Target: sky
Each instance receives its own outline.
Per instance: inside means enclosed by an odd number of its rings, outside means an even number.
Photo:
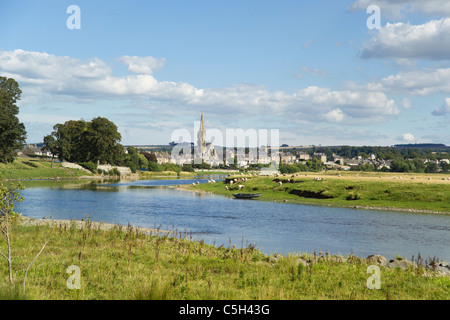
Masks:
[[[195,142],[194,126],[203,112],[207,129],[279,130],[280,144],[295,145],[370,145],[387,146],[403,143],[450,143],[450,0],[279,0],[178,0],[156,1],[120,0],[71,1],[61,0],[0,0],[0,76],[15,78],[22,91],[19,118],[26,126],[28,143],[38,143],[53,130],[55,124],[71,120],[91,120],[96,117],[105,117],[117,124],[124,145],[149,145],[166,144],[174,140],[173,133],[180,129],[187,129]],[[367,11],[370,5],[376,5],[380,11]],[[80,11],[71,10],[74,4]]]

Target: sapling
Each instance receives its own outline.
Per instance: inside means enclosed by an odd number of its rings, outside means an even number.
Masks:
[[[6,254],[0,251],[0,256],[4,258],[8,265],[8,276],[11,287],[14,288],[14,282],[12,262],[12,252],[11,233],[13,226],[20,222],[21,218],[20,214],[14,211],[15,204],[24,200],[22,196],[20,195],[19,190],[23,190],[23,187],[20,183],[16,186],[10,186],[9,188],[2,183],[1,176],[0,177],[0,236],[6,242],[7,250]],[[42,252],[49,240],[47,240],[37,255],[35,256],[26,269],[23,284],[24,293],[26,288],[26,281],[29,269],[34,262]]]

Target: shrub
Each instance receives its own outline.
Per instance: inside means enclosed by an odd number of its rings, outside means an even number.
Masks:
[[[95,173],[97,170],[97,165],[94,163],[90,161],[89,162],[85,162],[79,163],[78,164],[84,168],[92,172],[93,173]]]

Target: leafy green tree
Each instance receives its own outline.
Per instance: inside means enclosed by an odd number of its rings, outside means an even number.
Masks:
[[[449,172],[450,170],[450,164],[449,164],[445,162],[441,162],[440,165],[441,168],[443,172]]]
[[[43,142],[42,150],[47,150],[51,152],[52,153],[52,157],[51,166],[53,169],[53,164],[55,155],[57,150],[56,147],[56,142],[55,137],[51,135],[48,135],[44,137]]]
[[[150,161],[148,164],[148,170],[154,172],[162,172],[164,170],[163,166],[162,166],[156,162]]]
[[[122,159],[123,161],[125,155],[124,150],[120,142],[121,137],[116,125],[112,122],[105,118],[98,117],[89,122],[82,120],[74,120],[68,121],[63,124],[56,124],[51,135],[55,139],[54,143],[47,135],[44,139],[51,143],[55,155],[61,160],[65,160],[76,163],[85,162],[116,164]]]
[[[88,150],[89,160],[95,162],[99,162],[102,164],[107,163],[111,164],[115,163],[118,158],[124,154],[124,150],[121,144],[120,145],[121,136],[116,125],[112,122],[105,118],[97,117],[88,123],[86,135],[86,146]]]
[[[428,173],[434,173],[438,172],[438,165],[436,163],[432,162],[427,162],[425,165],[425,172]]]
[[[0,77],[0,161],[5,163],[14,161],[14,157],[17,155],[16,150],[22,148],[26,138],[26,132],[24,124],[19,122],[17,116],[19,112],[19,108],[16,104],[20,99],[22,91],[21,91],[17,82],[13,78]]]

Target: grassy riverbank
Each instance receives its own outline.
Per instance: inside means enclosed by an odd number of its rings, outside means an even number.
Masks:
[[[26,284],[26,295],[18,291],[11,293],[8,289],[6,265],[0,269],[0,298],[33,299],[173,299],[218,300],[226,299],[247,300],[283,299],[289,300],[306,299],[440,299],[445,300],[450,298],[450,277],[435,277],[431,271],[424,277],[424,268],[394,269],[381,266],[381,290],[371,290],[367,289],[367,268],[369,264],[366,260],[355,257],[329,257],[325,253],[309,254],[302,253],[285,256],[266,256],[250,245],[235,248],[212,246],[191,240],[189,235],[176,232],[162,236],[141,233],[131,227],[102,228],[100,224],[85,223],[81,225],[73,223],[61,223],[57,221],[46,225],[20,225],[13,230],[13,265],[17,288],[21,288],[25,270],[44,242],[49,239],[48,244],[29,271]],[[79,266],[81,275],[81,289],[69,290],[66,285],[69,275],[66,271],[70,265]],[[6,248],[2,242],[0,249],[4,252]]]
[[[52,169],[51,159],[32,157],[21,156],[16,158],[14,162],[6,164],[0,162],[0,171],[1,175],[4,179],[15,180],[38,179],[77,179],[84,176],[94,176],[90,173],[83,170],[62,167],[61,163],[53,163],[53,167]]]
[[[405,174],[383,173],[328,172],[319,174],[310,173],[302,174],[292,177],[292,175],[266,177],[238,175],[227,178],[241,180],[230,185],[228,181],[211,184],[204,184],[183,187],[192,190],[205,191],[230,196],[234,193],[240,192],[245,193],[261,193],[261,200],[345,207],[378,208],[391,210],[424,211],[450,213],[450,175]],[[324,179],[317,182],[316,177]],[[240,191],[238,185],[243,186]],[[245,177],[248,181],[242,181]]]

